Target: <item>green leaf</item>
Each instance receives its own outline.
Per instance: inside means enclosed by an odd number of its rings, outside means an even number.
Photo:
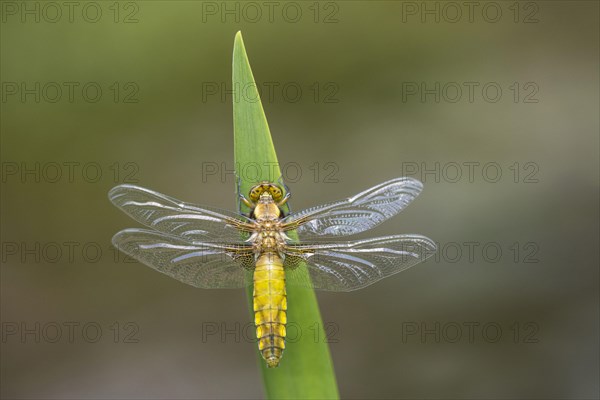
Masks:
[[[284,353],[279,366],[275,368],[268,368],[257,350],[267,396],[271,399],[331,399],[339,398],[333,367],[316,297],[313,290],[287,286],[288,302],[288,336]],[[235,37],[233,56],[233,90],[236,92],[233,97],[234,133],[234,147],[236,171],[241,179],[240,192],[246,195],[251,186],[260,180],[277,180],[281,174],[269,128],[245,49],[241,31]],[[252,305],[252,287],[247,292]],[[302,272],[308,274],[306,268],[302,266]],[[255,171],[261,175],[256,180]]]

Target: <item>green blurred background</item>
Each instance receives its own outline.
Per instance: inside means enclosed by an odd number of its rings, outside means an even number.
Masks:
[[[323,320],[329,323],[330,345],[342,398],[598,398],[599,97],[598,1],[477,2],[471,15],[463,2],[195,2],[191,1],[75,2],[72,9],[62,3],[1,2],[1,147],[2,169],[1,218],[2,250],[1,287],[2,312],[1,395],[5,398],[255,398],[263,396],[254,342],[222,332],[251,322],[244,291],[196,290],[115,254],[109,238],[120,229],[137,225],[108,202],[107,191],[119,182],[137,183],[189,202],[234,209],[233,150],[231,78],[231,55],[235,31],[242,30],[281,164],[286,165],[294,210],[345,197],[390,178],[408,174],[424,181],[425,191],[405,212],[367,234],[422,233],[440,242],[440,254],[423,264],[355,293],[319,293]]]

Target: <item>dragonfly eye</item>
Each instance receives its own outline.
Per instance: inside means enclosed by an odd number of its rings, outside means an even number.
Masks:
[[[264,190],[262,189],[261,185],[256,185],[250,189],[249,196],[252,201],[257,202]]]
[[[283,194],[282,190],[278,187],[274,185],[270,185],[269,190],[274,200],[277,201],[281,200],[283,196]]]

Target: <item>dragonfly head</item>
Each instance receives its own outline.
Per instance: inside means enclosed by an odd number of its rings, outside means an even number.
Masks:
[[[249,194],[249,198],[254,202],[258,202],[264,195],[269,196],[273,200],[278,203],[283,197],[283,192],[282,188],[275,184],[268,181],[263,181],[256,185],[251,188]]]

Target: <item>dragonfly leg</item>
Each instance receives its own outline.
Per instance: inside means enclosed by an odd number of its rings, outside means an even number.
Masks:
[[[280,176],[277,181],[277,182],[280,186],[284,188],[285,194],[284,198],[278,203],[277,202],[277,206],[281,208],[282,206],[286,205],[287,202],[291,196],[291,192],[288,186],[284,183],[283,178],[284,177]],[[292,212],[291,206],[287,203],[287,213],[282,212],[282,216],[284,217],[288,215]]]
[[[283,198],[283,199],[278,202],[277,205],[279,207],[281,207],[286,204],[290,197],[291,197],[291,193],[289,192],[287,192]]]
[[[257,206],[255,204],[246,198],[243,194],[239,194],[240,205],[242,203],[251,209],[253,209]]]
[[[237,193],[239,201],[238,202],[238,212],[242,215],[250,218],[256,205],[256,204],[246,198],[242,192],[241,194],[241,185],[242,181],[239,175],[236,172],[237,188]],[[250,212],[246,213],[242,212],[242,205],[244,205],[250,209]]]

